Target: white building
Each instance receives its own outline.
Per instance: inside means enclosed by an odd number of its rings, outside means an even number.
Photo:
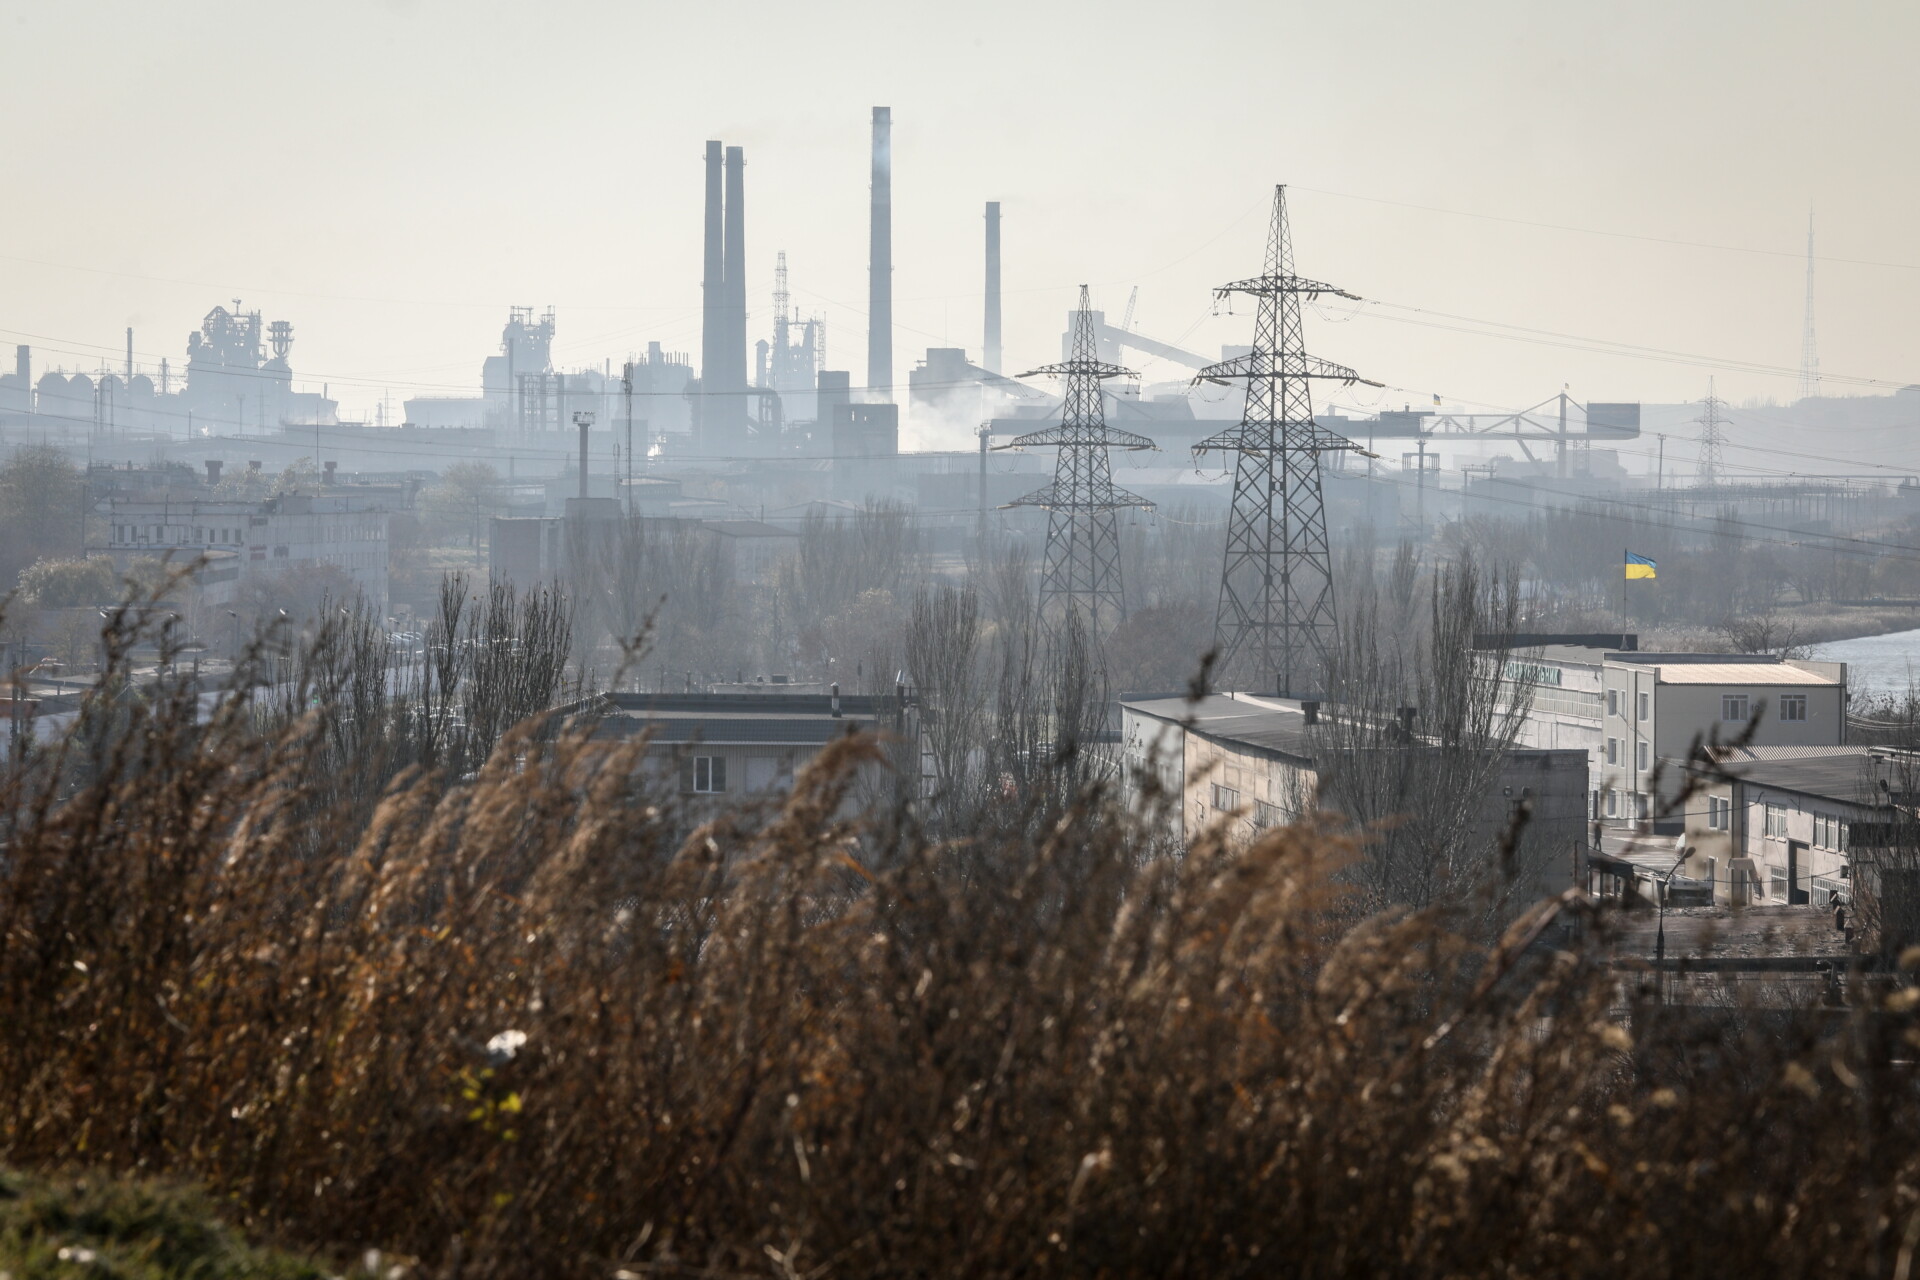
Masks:
[[[1753,746],[1837,746],[1845,742],[1846,664],[1788,660],[1770,654],[1748,655],[1639,652],[1630,636],[1519,636],[1502,673],[1513,689],[1530,686],[1531,706],[1519,744],[1542,749],[1584,749],[1589,759],[1589,817],[1602,821],[1646,823],[1661,831],[1677,832],[1684,823],[1680,814],[1664,814],[1662,799],[1679,793],[1681,769],[1695,740],[1739,738],[1754,720]]]

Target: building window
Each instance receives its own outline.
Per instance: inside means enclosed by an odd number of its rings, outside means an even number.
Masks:
[[[1769,896],[1774,899],[1786,900],[1788,892],[1788,887],[1786,869],[1777,867],[1770,867],[1770,891]]]
[[[1642,792],[1634,792],[1634,806],[1636,818],[1643,820],[1648,817],[1649,809],[1649,798],[1647,794]]]
[[[1721,720],[1729,722],[1744,722],[1748,720],[1750,712],[1749,697],[1744,694],[1723,694],[1721,700]]]
[[[1605,795],[1605,812],[1607,817],[1614,817],[1617,813],[1617,795],[1614,791],[1608,790]]]
[[[1789,694],[1781,696],[1779,703],[1779,720],[1784,721],[1803,722],[1807,720],[1807,694]]]
[[[724,757],[712,756],[693,756],[682,761],[682,791],[703,794],[723,793],[726,789],[726,762]]]
[[[1619,740],[1609,736],[1606,740],[1606,764],[1616,766],[1619,762]]]
[[[1708,796],[1708,828],[1712,830],[1730,830],[1731,806],[1731,799],[1717,796]]]
[[[1255,826],[1264,829],[1284,825],[1285,815],[1281,807],[1265,800],[1255,800],[1253,820]]]
[[[1606,713],[1609,717],[1619,715],[1619,694],[1617,690],[1609,689],[1606,693]]]
[[[1228,787],[1215,783],[1212,787],[1212,806],[1217,811],[1229,811],[1237,808],[1239,804],[1239,794],[1237,789]]]
[[[1785,838],[1787,834],[1787,812],[1784,806],[1770,803],[1765,806],[1764,833],[1767,837]]]
[[[1650,693],[1641,691],[1638,695],[1638,720],[1644,722],[1650,720]]]
[[[1650,743],[1642,741],[1637,743],[1636,756],[1636,766],[1639,771],[1646,771],[1650,766]]]
[[[1817,847],[1844,853],[1849,847],[1849,823],[1831,815],[1815,814],[1813,821],[1813,844]]]

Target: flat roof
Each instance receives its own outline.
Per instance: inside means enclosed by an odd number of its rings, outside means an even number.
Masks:
[[[1197,701],[1176,697],[1121,703],[1125,708],[1171,722],[1187,722],[1191,732],[1279,752],[1298,759],[1311,760],[1314,749],[1301,712],[1297,709],[1258,704],[1222,695],[1210,695]]]
[[[1759,760],[1748,762],[1731,761],[1724,765],[1725,772],[1745,782],[1846,803],[1877,803],[1880,798],[1875,780],[1878,775],[1869,752],[1863,748],[1856,748],[1846,753],[1783,759]]]
[[[1670,664],[1637,662],[1633,664],[1655,666],[1657,683],[1675,685],[1821,686],[1836,687],[1840,682],[1835,678],[1786,663],[1749,663],[1727,662]]]
[[[594,733],[601,738],[631,738],[652,731],[654,743],[670,746],[697,743],[704,745],[822,746],[841,736],[874,728],[876,721],[873,716],[809,717],[690,716],[666,718],[647,718],[622,714],[604,719]]]
[[[738,537],[797,538],[799,534],[794,530],[781,528],[765,522],[748,519],[716,519],[703,522],[703,528],[725,536]]]

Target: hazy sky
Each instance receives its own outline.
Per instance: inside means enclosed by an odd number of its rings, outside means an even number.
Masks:
[[[1309,318],[1310,348],[1390,384],[1381,401],[1521,407],[1571,385],[1581,399],[1697,399],[1715,374],[1722,396],[1792,399],[1800,356],[1806,216],[1817,214],[1819,357],[1830,376],[1920,381],[1920,167],[1912,68],[1920,8],[1910,3],[1275,3],[673,4],[380,0],[279,4],[3,0],[0,15],[8,193],[0,228],[0,341],[32,341],[48,362],[93,367],[134,326],[139,361],[184,360],[185,338],[208,308],[236,297],[296,326],[296,379],[364,414],[383,395],[473,393],[510,304],[555,305],[563,364],[615,363],[650,340],[698,354],[702,143],[714,137],[746,147],[751,337],[764,336],[776,250],[788,251],[796,303],[828,318],[829,364],[864,376],[869,107],[888,103],[895,119],[896,380],[928,344],[980,349],[982,202],[1003,201],[1008,366],[1053,360],[1077,282],[1116,318],[1136,284],[1140,330],[1206,353],[1247,338],[1247,318],[1210,315],[1209,286],[1258,270],[1270,185],[1292,183],[1299,268],[1383,305],[1327,304]]]

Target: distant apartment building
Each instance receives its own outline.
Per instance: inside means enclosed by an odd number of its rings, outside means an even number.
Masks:
[[[183,563],[204,554],[210,563],[199,579],[206,604],[229,602],[243,583],[305,566],[328,565],[338,569],[384,618],[389,602],[389,497],[383,493],[355,494],[341,489],[315,493],[286,493],[255,502],[207,497],[113,497],[107,500],[108,551],[121,571],[144,557],[167,557]]]
[[[736,583],[761,585],[771,582],[778,565],[798,555],[800,539],[796,530],[776,526],[763,521],[743,520],[707,520],[701,526],[703,536],[717,540],[722,560],[730,580]]]
[[[1661,812],[1680,790],[1682,767],[1695,740],[1733,740],[1753,726],[1753,746],[1837,746],[1845,743],[1846,664],[1792,660],[1770,655],[1639,652],[1633,636],[1517,636],[1500,673],[1514,698],[1524,689],[1530,704],[1519,742],[1533,748],[1584,750],[1589,761],[1588,816],[1603,822],[1644,824],[1669,833],[1682,828],[1680,815]]]
[[[615,693],[604,696],[595,737],[612,743],[645,737],[644,772],[687,798],[717,805],[778,797],[793,789],[796,776],[833,741],[851,734],[877,734],[896,743],[917,741],[917,717],[897,697],[771,693]],[[879,792],[892,788],[895,771],[879,761],[869,761],[860,766],[856,791]],[[850,805],[873,796],[850,795]]]
[[[1407,743],[1360,750],[1333,745],[1316,730],[1319,705],[1242,694],[1209,696],[1196,702],[1182,697],[1122,701],[1122,749],[1127,795],[1137,814],[1161,818],[1168,835],[1183,840],[1218,822],[1236,839],[1246,839],[1307,814],[1324,801],[1320,784],[1339,769],[1377,764],[1362,757],[1436,751],[1416,735]],[[1584,842],[1587,775],[1585,753],[1579,750],[1522,748],[1509,752],[1488,795],[1480,798],[1477,831],[1491,854],[1522,800],[1530,804],[1531,816],[1522,833],[1537,873],[1533,891],[1555,893],[1577,881]]]

